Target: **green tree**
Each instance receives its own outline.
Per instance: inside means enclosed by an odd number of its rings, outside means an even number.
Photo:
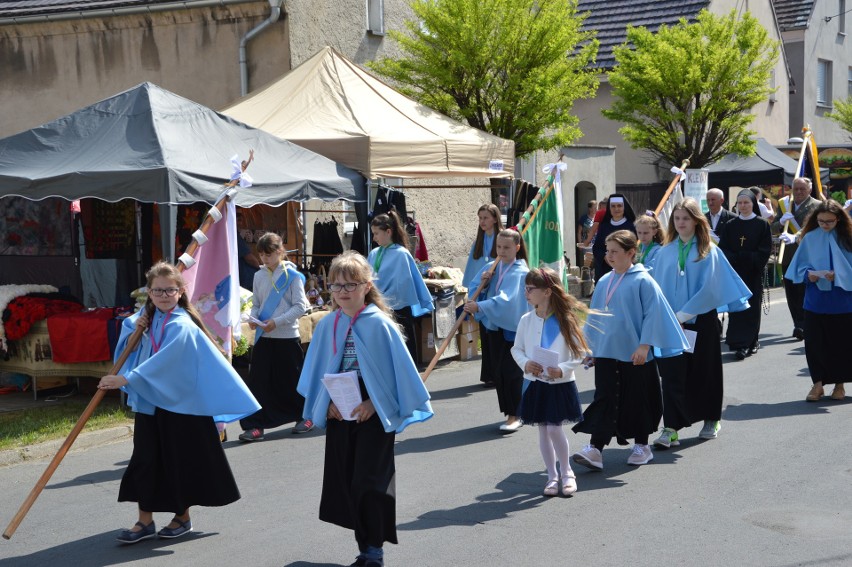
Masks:
[[[369,65],[372,70],[391,79],[401,91],[425,105],[472,126],[515,142],[517,155],[521,156],[540,149],[546,150],[569,144],[581,135],[578,118],[571,113],[574,100],[594,96],[598,82],[596,74],[587,68],[595,61],[598,45],[593,33],[581,30],[583,18],[576,13],[577,0],[410,0],[417,21],[406,21],[407,33],[390,31],[390,36],[399,43],[404,54],[400,59],[384,58]]]
[[[840,126],[850,134],[850,140],[852,140],[852,95],[849,95],[845,101],[841,100],[834,100],[834,110],[826,116],[837,122]]]
[[[655,34],[644,28],[628,28],[627,43],[613,50],[618,65],[609,75],[614,101],[611,107],[602,111],[608,119],[625,123],[619,131],[634,149],[643,149],[670,163],[679,163],[687,157],[693,167],[702,167],[732,152],[744,155],[753,155],[756,145],[750,125],[755,117],[748,111],[774,91],[768,86],[772,70],[778,58],[779,47],[757,20],[747,12],[739,19],[734,11],[725,16],[718,16],[703,10],[692,24],[683,19],[674,26],[662,26]]]

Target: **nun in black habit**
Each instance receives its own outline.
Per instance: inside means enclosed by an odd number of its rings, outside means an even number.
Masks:
[[[615,193],[611,195],[608,199],[606,212],[597,229],[592,249],[594,260],[594,279],[595,283],[604,275],[613,269],[605,260],[606,250],[606,238],[612,233],[619,230],[628,230],[636,235],[634,223],[636,216],[630,204],[624,195]]]
[[[763,291],[764,271],[771,252],[772,240],[769,223],[758,214],[759,208],[755,196],[748,188],[738,194],[736,204],[738,216],[725,224],[720,235],[719,246],[734,269],[752,293],[748,310],[730,313],[726,342],[739,360],[756,353],[759,347],[758,338],[761,320],[761,299]]]

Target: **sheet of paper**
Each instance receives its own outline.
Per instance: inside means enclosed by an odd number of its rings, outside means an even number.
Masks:
[[[361,393],[356,372],[351,371],[349,372],[334,374],[325,374],[322,381],[328,391],[333,402],[339,411],[344,420],[351,421],[357,419],[351,416],[353,411],[362,401]]]
[[[547,375],[547,368],[554,368],[558,367],[559,360],[559,356],[557,352],[535,345],[533,349],[532,357],[533,361],[541,365],[546,370],[542,375],[543,377]]]
[[[808,273],[809,275],[813,275],[820,278],[824,278],[829,271],[830,270],[809,270]]]
[[[684,334],[688,340],[689,346],[684,352],[693,353],[696,343],[697,336],[697,332],[692,330],[683,329]]]
[[[264,322],[250,315],[248,318],[248,321],[257,325],[264,326]]]

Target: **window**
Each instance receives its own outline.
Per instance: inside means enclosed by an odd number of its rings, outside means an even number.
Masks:
[[[384,26],[383,0],[367,0],[367,28],[370,33],[374,35],[384,35],[385,31]]]
[[[831,80],[832,66],[831,61],[823,60],[818,60],[817,75],[817,105],[824,106],[830,106],[832,98],[832,89]]]

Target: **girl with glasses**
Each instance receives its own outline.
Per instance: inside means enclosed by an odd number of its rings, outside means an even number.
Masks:
[[[484,278],[488,282],[479,298],[470,298],[463,308],[485,326],[486,332],[482,339],[484,344],[487,340],[490,357],[489,363],[496,389],[500,411],[507,417],[506,422],[499,426],[503,433],[515,432],[523,425],[518,416],[523,378],[523,372],[510,353],[521,316],[530,309],[524,294],[524,281],[529,270],[525,262],[526,252],[521,235],[516,230],[506,229],[499,233],[496,240],[497,258],[483,267],[470,283],[470,288],[476,290]],[[489,271],[496,261],[496,269]]]
[[[785,278],[794,283],[805,283],[804,316],[804,330],[805,352],[813,387],[806,397],[806,401],[819,402],[824,395],[824,385],[834,383],[831,399],[842,401],[845,397],[845,382],[850,380],[846,352],[848,345],[846,336],[852,324],[852,221],[840,204],[830,199],[817,205],[805,223],[800,243],[785,274]]]
[[[564,291],[558,274],[550,268],[540,268],[527,273],[525,280],[525,297],[534,309],[521,317],[511,354],[519,367],[523,370],[525,379],[519,416],[524,423],[538,426],[540,451],[545,464],[548,479],[543,492],[544,496],[555,496],[560,492],[567,497],[577,491],[576,479],[569,462],[569,443],[562,425],[582,420],[582,413],[574,372],[589,351],[581,330],[578,313],[586,311],[585,306]],[[544,366],[538,353],[543,349],[557,353],[558,361],[552,366]],[[557,471],[557,461],[561,470]]]
[[[242,442],[256,442],[264,439],[264,430],[299,420],[303,413],[304,399],[297,393],[296,388],[302,368],[303,358],[299,328],[299,318],[307,311],[309,304],[305,291],[304,277],[288,259],[281,237],[274,233],[264,233],[257,242],[257,251],[263,266],[254,275],[250,328],[256,330],[248,381],[249,387],[262,406],[258,412],[239,421],[244,432],[238,437]],[[306,433],[314,427],[310,421],[301,421],[293,428],[292,433]]]
[[[602,452],[615,436],[619,445],[627,445],[630,438],[636,442],[626,464],[638,466],[653,460],[648,437],[657,430],[662,414],[662,401],[656,360],[651,350],[652,346],[673,354],[681,352],[688,344],[673,312],[658,286],[643,264],[634,263],[638,248],[636,235],[624,229],[610,234],[606,240],[606,258],[613,270],[601,278],[590,303],[591,312],[583,329],[592,353],[584,365],[594,366],[595,382],[594,398],[583,414],[583,420],[572,430],[592,435],[589,444],[573,456],[574,461],[593,470],[603,470]]]
[[[326,431],[325,461],[319,519],[354,531],[359,553],[353,565],[375,567],[383,566],[383,542],[397,543],[395,507],[395,481],[394,448],[395,436],[411,424],[427,420],[433,415],[428,393],[406,348],[401,332],[381,294],[371,281],[372,269],[363,256],[351,251],[334,258],[328,274],[335,311],[320,321],[313,335],[297,389],[306,398],[304,416]],[[322,381],[325,374],[355,373],[362,401],[349,415],[343,415],[333,402]]]
[[[124,321],[115,356],[123,352],[134,327],[146,329],[138,347],[128,358],[119,375],[103,376],[97,386],[101,389],[122,389],[127,395],[128,405],[136,412],[133,439],[133,451],[121,481],[118,501],[138,503],[138,521],[133,527],[122,531],[117,538],[120,543],[129,544],[156,537],[168,539],[180,537],[192,531],[189,508],[193,506],[223,506],[239,499],[240,495],[221,444],[215,422],[231,422],[253,413],[260,407],[204,326],[200,315],[188,300],[182,275],[174,266],[161,262],[154,265],[146,275],[150,293],[143,309]],[[168,525],[157,533],[153,517],[153,512],[169,512],[175,515]]]
[[[370,251],[367,262],[373,267],[374,284],[386,299],[396,318],[402,327],[406,338],[406,345],[413,360],[419,360],[415,330],[415,319],[433,311],[432,297],[426,286],[415,262],[408,249],[408,238],[400,218],[394,210],[388,213],[379,215],[371,221],[371,230],[374,241],[378,246]]]

